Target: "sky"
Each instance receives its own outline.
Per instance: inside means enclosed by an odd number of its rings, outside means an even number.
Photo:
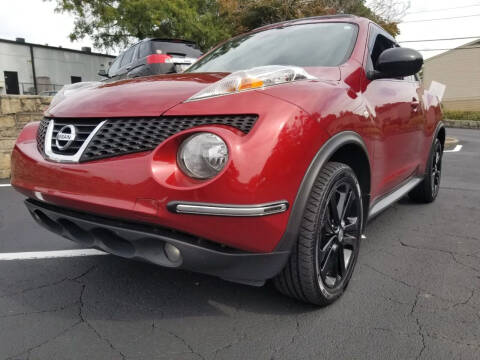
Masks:
[[[400,26],[401,33],[397,38],[402,46],[414,48],[418,50],[425,49],[450,49],[474,40],[473,39],[427,42],[401,42],[404,41],[447,38],[469,37],[480,36],[480,0],[457,0],[453,2],[449,0],[411,0],[408,12]],[[28,42],[79,49],[83,46],[89,46],[97,51],[101,50],[93,48],[91,39],[87,38],[73,43],[67,38],[73,27],[73,17],[68,14],[59,14],[54,12],[55,6],[55,1],[29,0],[0,0],[0,37],[13,40],[17,37],[23,37]],[[425,51],[421,53],[427,58],[438,54],[444,51]],[[459,17],[453,19],[433,20],[432,19]]]
[[[475,40],[475,39],[423,42],[401,42],[403,41],[468,37],[476,37],[480,38],[480,0],[457,0],[453,2],[450,0],[411,0],[411,6],[399,27],[401,32],[397,39],[402,47],[410,47],[418,50],[425,49],[449,49],[457,47]],[[423,51],[422,54],[426,58],[436,55],[445,51]],[[432,20],[442,18],[444,20]]]
[[[22,37],[28,42],[53,46],[60,46],[79,50],[84,46],[92,47],[93,50],[100,50],[94,48],[91,39],[87,38],[76,42],[71,42],[68,36],[74,27],[74,19],[71,15],[55,13],[56,1],[30,0],[0,0],[0,38],[14,40],[18,37]]]

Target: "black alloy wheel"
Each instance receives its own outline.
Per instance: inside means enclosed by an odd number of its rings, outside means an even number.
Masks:
[[[432,169],[431,180],[430,178],[431,183],[432,197],[435,198],[438,194],[440,186],[441,177],[442,163],[442,153],[443,153],[441,144],[439,142],[435,144],[435,151],[432,163]]]
[[[442,144],[438,138],[436,138],[431,149],[425,172],[423,181],[416,186],[409,194],[409,197],[413,200],[420,203],[430,203],[434,201],[438,195],[440,188],[442,169],[443,148]]]
[[[275,285],[280,292],[288,296],[293,297],[305,302],[323,306],[330,304],[340,297],[346,288],[351,277],[358,257],[364,217],[361,189],[356,176],[352,169],[343,163],[329,162],[324,167],[319,174],[311,191],[299,230],[297,242],[293,247],[289,261],[283,270],[274,280]]]
[[[359,232],[360,226],[359,222],[361,210],[361,199],[358,198],[351,183],[345,180],[341,180],[335,184],[330,193],[328,203],[328,207],[321,222],[321,228],[317,242],[317,271],[321,282],[327,289],[332,290],[339,289],[347,278],[348,279],[354,264],[354,260],[358,252],[359,242],[361,234]]]

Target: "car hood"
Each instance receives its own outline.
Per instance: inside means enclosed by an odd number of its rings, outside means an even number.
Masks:
[[[178,104],[183,102],[202,89],[228,75],[228,73],[187,73],[144,77],[107,83],[92,83],[88,86],[74,91],[56,104],[52,105],[46,112],[47,117],[67,118],[80,117],[84,118],[113,117],[126,117],[159,116]],[[306,70],[321,81],[338,81],[341,73],[337,67],[330,68],[307,68]],[[282,85],[271,87],[279,90],[276,94],[280,97]],[[294,99],[284,99],[289,102]],[[296,87],[295,83],[290,85]]]
[[[127,80],[122,80],[109,83],[100,83],[76,90],[67,96],[57,104],[50,107],[46,112],[46,116],[65,118],[78,117],[123,117],[158,116],[179,103],[184,101],[205,87],[223,78],[228,73],[194,73],[190,74],[178,74],[144,77]]]

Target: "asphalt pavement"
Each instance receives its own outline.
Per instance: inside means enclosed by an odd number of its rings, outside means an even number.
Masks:
[[[347,292],[334,305],[319,309],[281,296],[269,285],[257,288],[230,283],[212,277],[125,260],[110,255],[21,260],[0,260],[0,359],[30,360],[75,359],[242,359],[480,359],[480,131],[448,129],[448,135],[458,137],[461,151],[445,153],[442,186],[437,202],[427,205],[413,204],[406,197],[369,223],[367,238],[362,244],[358,263]],[[0,254],[80,249],[77,245],[41,229],[31,219],[23,205],[23,197],[7,186],[0,186]]]

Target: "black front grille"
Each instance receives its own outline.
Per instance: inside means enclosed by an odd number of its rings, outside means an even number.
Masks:
[[[249,132],[257,119],[257,115],[230,115],[228,116],[211,116],[177,117],[141,118],[119,119],[112,119],[107,121],[92,139],[81,157],[81,161],[86,161],[144,151],[152,150],[167,138],[183,130],[202,125],[219,124],[232,126],[240,130],[245,133]]]
[[[257,115],[220,115],[216,116],[190,116],[168,117],[142,118],[83,119],[54,119],[55,123],[51,145],[53,153],[64,155],[72,155],[76,153],[90,134],[100,122],[107,120],[89,142],[81,157],[80,162],[89,161],[132,153],[152,150],[169,137],[181,131],[197,126],[214,124],[232,126],[246,134],[252,129],[258,117]],[[74,125],[78,135],[74,143],[68,149],[60,150],[55,145],[56,135],[64,125]],[[43,145],[48,124],[51,119],[44,119],[40,125],[37,135],[38,149],[43,152]]]

